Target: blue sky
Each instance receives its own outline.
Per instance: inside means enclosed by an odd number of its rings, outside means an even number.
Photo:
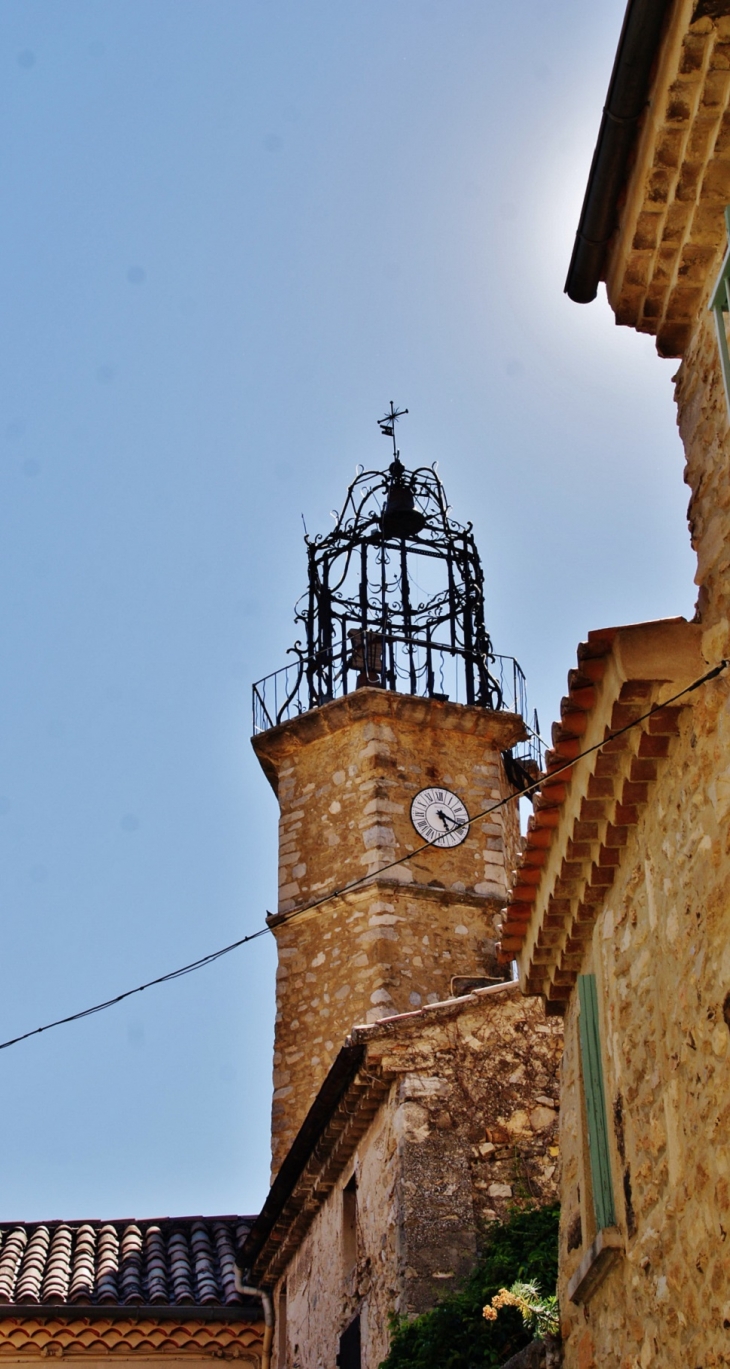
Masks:
[[[561,293],[623,10],[620,0],[506,6],[483,0],[55,0],[6,0],[0,11],[2,147],[0,438],[0,1038],[4,1039],[162,973],[259,927],[276,891],[276,804],[250,750],[250,682],[283,663],[306,570],[301,527],[326,530],[358,462],[386,462],[376,422],[391,398],[411,411],[399,433],[405,464],[437,461],[456,518],[473,521],[486,570],[488,624],[497,650],[520,659],[545,731],[556,713],[577,642],[593,627],[693,611],[694,589],[671,381],[677,363],[657,359],[652,340],[617,328],[603,298],[586,309]],[[2,1220],[256,1211],[267,1189],[274,952],[266,937],[208,969],[95,1017],[0,1053]]]

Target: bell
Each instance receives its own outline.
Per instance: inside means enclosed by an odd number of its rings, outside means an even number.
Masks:
[[[381,527],[385,538],[403,538],[415,536],[425,526],[426,518],[415,506],[414,496],[411,489],[398,481],[394,481],[389,488],[385,507],[381,516]]]

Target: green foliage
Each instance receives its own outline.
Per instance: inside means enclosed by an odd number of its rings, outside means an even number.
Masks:
[[[411,1320],[393,1317],[390,1352],[380,1369],[499,1369],[510,1356],[529,1343],[532,1338],[516,1306],[504,1306],[496,1320],[490,1321],[483,1317],[483,1307],[504,1288],[508,1288],[518,1280],[539,1285],[542,1289],[554,1289],[557,1280],[558,1230],[559,1207],[553,1206],[513,1212],[505,1224],[495,1224],[488,1229],[483,1249],[475,1269],[459,1290],[449,1293],[431,1310]]]

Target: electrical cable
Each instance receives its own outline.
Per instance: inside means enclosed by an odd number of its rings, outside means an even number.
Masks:
[[[266,934],[270,930],[266,925],[253,933],[245,936],[227,946],[207,955],[176,970],[163,975],[84,1010],[56,1020],[1,1043],[0,1050],[5,1049],[31,1037],[56,1027],[86,1018],[113,1006],[133,995],[141,992],[148,988],[180,978],[217,960],[237,948]]]
[[[327,894],[290,912],[276,916],[275,924],[266,925],[218,950],[177,969],[117,995],[91,1007],[56,1020],[0,1043],[0,1050],[6,1049],[30,1038],[59,1026],[78,1021],[103,1011],[146,989],[175,980],[213,963],[234,950],[271,932],[273,925],[280,926],[294,919],[350,892],[436,846],[437,842],[425,842],[374,872],[370,872]],[[720,675],[730,663],[724,659],[715,667],[668,699],[654,705],[645,713],[616,730],[609,731],[605,738],[550,771],[523,788],[512,793],[453,827],[449,831],[455,831],[481,820],[517,799],[529,796],[549,777],[551,781],[562,773],[573,768],[578,762],[649,719],[653,715]]]
[[[573,768],[577,762],[599,750],[611,741],[644,722],[655,713],[675,703],[678,699],[719,675],[730,662],[723,660],[720,664],[660,704],[653,705],[647,712],[620,728],[609,732],[603,740],[586,749],[573,758],[552,769],[521,789],[517,790],[460,823],[455,823],[449,832],[455,832],[494,813],[514,800],[528,796],[540,788],[546,779],[552,780],[562,773]],[[374,872],[363,875],[348,884],[286,914],[278,915],[275,925],[279,926],[295,917],[312,910],[368,882],[374,875],[381,876],[388,871],[407,862],[428,849],[437,846],[438,839],[433,842],[425,842]]]

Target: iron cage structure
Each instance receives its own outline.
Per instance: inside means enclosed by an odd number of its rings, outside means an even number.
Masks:
[[[524,675],[514,658],[495,655],[485,624],[483,571],[471,524],[463,526],[454,520],[435,466],[406,470],[395,445],[395,422],[401,413],[391,405],[391,412],[379,423],[384,434],[393,439],[393,460],[385,471],[358,469],[331,532],[306,538],[309,584],[294,613],[302,634],[289,651],[291,663],[253,685],[254,733],[265,731],[299,713],[322,706],[356,688],[368,686],[498,710],[505,708],[528,716]],[[540,763],[534,745],[525,753]]]

